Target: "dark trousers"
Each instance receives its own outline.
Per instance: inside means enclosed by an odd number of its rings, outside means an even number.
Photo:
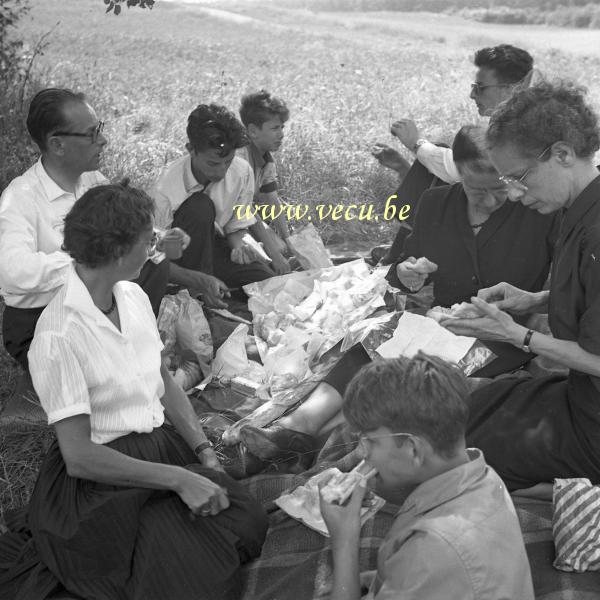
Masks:
[[[407,203],[411,208],[408,214],[408,219],[403,222],[411,226],[413,225],[419,202],[422,194],[429,188],[446,185],[448,184],[434,175],[421,163],[417,160],[415,160],[395,193],[397,197],[395,203],[398,210]],[[410,229],[406,227],[401,226],[398,231],[394,240],[392,246],[388,252],[388,258],[389,262],[393,262],[399,258],[403,250],[404,241],[410,233]],[[440,146],[446,146],[442,144],[437,144]]]
[[[28,365],[27,354],[34,335],[36,324],[45,307],[31,308],[17,308],[6,306],[3,315],[2,332],[5,350],[28,372]],[[169,275],[169,261],[165,260],[158,264],[148,261],[144,264],[139,277],[135,281],[146,293],[150,300],[154,314],[158,315],[159,307],[167,287]]]
[[[172,226],[181,228],[190,236],[191,242],[180,259],[174,261],[177,265],[187,269],[199,271],[216,276],[232,288],[267,279],[275,275],[274,271],[266,264],[258,261],[247,264],[235,264],[230,259],[231,250],[226,239],[216,235],[214,223],[216,215],[215,207],[210,197],[202,192],[196,192],[187,198],[174,214]]]

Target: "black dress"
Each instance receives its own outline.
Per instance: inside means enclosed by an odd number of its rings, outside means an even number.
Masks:
[[[594,483],[600,483],[600,379],[572,369],[566,377],[555,376],[531,379],[513,378],[501,379],[472,393],[471,412],[467,436],[467,443],[482,449],[489,464],[495,468],[511,490],[525,488],[540,482],[552,482],[554,478],[587,477]],[[600,357],[600,175],[589,185],[563,214],[552,267],[549,308],[549,324],[555,338],[576,342],[585,350]]]
[[[27,526],[19,534],[13,533],[0,538],[0,600],[43,600],[48,592],[60,585],[86,600],[232,600],[239,597],[241,590],[240,565],[259,555],[267,528],[266,514],[238,483],[225,474],[202,467],[191,450],[172,426],[164,425],[148,433],[132,433],[109,442],[107,446],[137,459],[186,467],[218,483],[228,491],[230,507],[215,516],[190,518],[190,511],[174,492],[104,484],[68,476],[58,443],[53,444],[44,461],[29,505]]]
[[[467,199],[461,183],[427,190],[420,199],[412,233],[405,241],[400,262],[409,256],[419,257],[424,256],[438,264],[438,271],[432,274],[430,280],[434,288],[434,304],[448,307],[455,303],[467,301],[481,289],[505,281],[525,290],[536,292],[542,289],[549,271],[558,228],[558,215],[542,215],[526,208],[521,204],[508,201],[490,216],[475,237],[468,220]],[[531,355],[507,343],[487,342],[488,346],[499,358],[473,375],[479,377],[492,377],[515,369],[531,359]],[[324,380],[342,394],[354,373],[370,359],[360,345],[349,350]],[[404,289],[396,274],[396,263],[389,268],[388,279],[393,286]]]

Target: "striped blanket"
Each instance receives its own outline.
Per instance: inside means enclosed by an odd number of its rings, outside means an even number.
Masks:
[[[246,481],[247,489],[268,507],[270,514],[270,529],[260,558],[245,567],[245,587],[244,600],[326,600],[330,591],[332,566],[329,540],[299,523],[278,509],[273,501],[283,491],[299,485],[315,473],[333,465],[344,471],[350,470],[359,461],[352,449],[351,440],[342,427],[333,432],[319,456],[313,469],[300,475],[282,474],[264,474]],[[575,573],[563,572],[553,569],[554,549],[552,538],[552,507],[550,502],[514,498],[530,562],[537,600],[597,600],[600,596],[600,572]],[[377,550],[394,519],[395,506],[387,505],[363,527],[361,536],[360,565],[361,571],[376,569]]]

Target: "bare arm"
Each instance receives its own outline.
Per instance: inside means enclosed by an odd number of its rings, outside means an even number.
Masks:
[[[88,415],[80,414],[60,421],[55,424],[57,439],[69,476],[120,486],[170,490],[175,491],[194,513],[199,512],[203,506],[210,506],[212,514],[216,514],[228,506],[228,501],[224,490],[207,478],[178,466],[146,461],[133,458],[102,444],[96,444],[91,441],[90,419]]]
[[[168,418],[191,449],[194,450],[199,444],[208,441],[201,425],[187,396],[173,378],[163,363],[161,367],[161,374],[165,388],[165,393],[161,400]],[[202,464],[212,469],[223,470],[213,450],[209,448],[201,452]]]

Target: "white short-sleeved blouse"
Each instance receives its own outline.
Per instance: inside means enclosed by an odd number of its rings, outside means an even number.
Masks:
[[[28,356],[33,383],[50,424],[78,414],[90,414],[92,442],[103,444],[132,432],[147,433],[164,423],[164,411],[160,399],[165,392],[160,372],[162,344],[148,297],[137,284],[124,281],[117,283],[113,289],[120,315],[121,333],[95,305],[86,287],[72,266],[65,284],[42,313],[36,327],[35,334]]]

